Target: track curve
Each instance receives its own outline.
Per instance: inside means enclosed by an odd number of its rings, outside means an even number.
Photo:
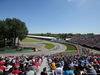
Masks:
[[[4,54],[0,54],[0,56],[19,56],[23,54],[28,55],[49,55],[61,52],[65,51],[67,49],[66,46],[63,45],[58,43],[47,41],[46,41],[42,42],[43,43],[50,43],[55,45],[55,48],[49,50],[44,48],[45,45],[41,44],[41,42],[40,43],[38,42],[20,42],[20,43],[22,46],[33,47],[35,46],[38,50],[43,50],[39,52],[35,52],[25,53],[16,53]]]

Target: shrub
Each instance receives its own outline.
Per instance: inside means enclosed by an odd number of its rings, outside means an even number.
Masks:
[[[0,51],[5,51],[5,48],[0,48]]]
[[[22,51],[24,49],[16,49],[16,51]]]
[[[25,47],[22,49],[33,49],[34,50],[36,48],[32,47]]]

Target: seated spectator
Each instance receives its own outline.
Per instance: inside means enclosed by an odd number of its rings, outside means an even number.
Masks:
[[[100,65],[98,65],[97,68],[96,73],[97,71],[97,75],[100,75]]]
[[[68,64],[66,60],[64,63],[63,71],[64,69],[64,71],[68,69]]]
[[[0,75],[3,75],[3,70],[0,69]]]
[[[32,71],[30,67],[27,67],[27,71],[26,75],[34,75],[35,74],[34,71]]]
[[[48,75],[46,68],[47,67],[43,68],[43,72],[42,70],[41,75]]]
[[[81,75],[81,71],[79,70],[78,66],[73,66],[75,67],[74,74],[75,75]]]
[[[20,70],[24,68],[24,61],[21,61],[20,66]]]
[[[60,67],[62,67],[62,64],[60,60],[58,59],[56,63],[57,64],[55,65],[60,64]]]
[[[14,67],[19,66],[20,66],[18,62],[20,61],[17,60],[15,65],[14,66]]]
[[[9,74],[7,75],[14,75],[13,72],[13,68],[10,68],[9,70]]]
[[[79,61],[79,62],[78,66],[80,71],[83,71],[84,69],[82,62],[83,61]]]
[[[22,70],[21,68],[21,73],[20,71],[19,75],[26,75],[26,72],[24,67]]]
[[[54,73],[56,74],[54,75],[63,75],[63,72],[61,66],[60,68],[60,64],[57,64],[57,68],[56,68]]]
[[[54,75],[54,71],[56,68],[56,66],[54,60],[52,60],[51,67],[53,75]]]
[[[71,74],[74,75],[73,69],[72,71],[70,66],[68,66],[68,70],[67,68],[63,73],[63,75],[67,75]]]
[[[11,68],[13,67],[8,63],[10,62],[7,62],[5,67],[4,74],[4,75],[8,75],[9,71],[10,67]]]
[[[40,66],[42,62],[41,57],[39,60],[40,65],[39,63],[39,67]]]
[[[34,71],[35,75],[38,71],[38,69],[35,65],[33,61],[31,68],[32,71]]]
[[[17,65],[13,71],[13,74],[19,74],[20,73],[19,69],[19,65],[18,67]]]
[[[88,64],[86,68],[87,72],[87,75],[97,75],[96,71],[95,70],[92,65]]]
[[[86,64],[84,65],[90,64],[86,59],[84,64]]]
[[[27,68],[30,67],[28,62],[27,62],[25,67],[25,71],[27,71]]]
[[[50,65],[52,61],[50,57],[48,60],[49,65]]]
[[[72,61],[71,60],[69,66],[70,66],[72,70],[74,65]]]
[[[34,63],[37,68],[38,68],[39,64],[40,63],[36,60],[35,59],[35,63]]]
[[[4,63],[2,62],[0,62],[0,69],[4,71],[5,70]]]

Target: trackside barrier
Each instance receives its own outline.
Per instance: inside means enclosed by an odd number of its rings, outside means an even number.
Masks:
[[[81,54],[80,49],[80,47],[78,45],[74,44],[74,47],[75,45],[78,51],[79,56]]]

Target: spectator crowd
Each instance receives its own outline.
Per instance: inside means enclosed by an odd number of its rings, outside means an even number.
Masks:
[[[43,64],[41,64],[44,60],[44,58],[47,58],[48,64],[50,66],[52,73],[52,75],[100,75],[100,55],[94,54],[96,55],[83,55],[85,56],[79,55],[65,55],[67,56],[61,55],[50,55],[46,56],[42,55],[29,55],[15,56],[17,57],[13,56],[6,56],[8,57],[1,56],[0,59],[0,75],[37,75],[37,73],[39,70],[39,66]],[[41,71],[40,75],[48,75],[47,67],[44,67],[42,73]]]
[[[87,46],[100,48],[100,35],[77,35],[79,36],[75,36],[75,37],[70,39],[69,41],[75,43],[81,44],[82,45],[86,45]]]
[[[36,73],[37,73],[39,69],[39,64],[40,66],[43,61],[44,57],[45,56],[36,56],[32,55],[26,56],[27,55],[24,55],[20,56],[16,56],[18,57],[12,56],[6,56],[8,57],[1,56],[0,59],[0,75],[36,75]]]
[[[68,56],[58,55],[51,55],[53,56],[48,56],[48,63],[51,68],[52,72],[53,75],[100,75],[100,55],[90,55],[86,56],[72,55]]]

